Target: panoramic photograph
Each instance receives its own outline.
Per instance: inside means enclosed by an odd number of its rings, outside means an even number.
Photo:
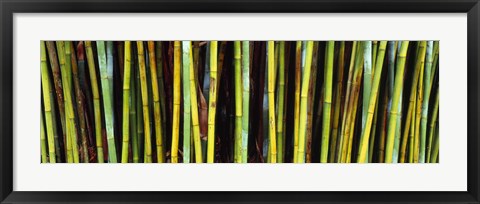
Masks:
[[[439,100],[439,41],[364,40],[360,41],[185,41],[40,41],[41,109],[40,150],[38,155],[41,163],[302,163],[440,163]]]

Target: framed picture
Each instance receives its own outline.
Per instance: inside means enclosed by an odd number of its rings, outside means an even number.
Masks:
[[[1,6],[0,143],[0,203],[47,203],[58,202],[109,203],[115,202],[202,203],[221,202],[248,203],[359,202],[446,203],[479,203],[478,137],[479,19],[479,0],[385,1],[261,0],[257,1],[161,0],[134,1],[128,0],[70,1],[0,1]]]

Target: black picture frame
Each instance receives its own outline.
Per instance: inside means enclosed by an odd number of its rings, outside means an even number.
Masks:
[[[388,202],[409,203],[479,203],[479,129],[478,121],[480,112],[479,105],[479,81],[480,77],[479,66],[479,42],[480,5],[478,0],[336,0],[233,0],[229,1],[217,0],[143,0],[139,1],[131,0],[36,0],[0,0],[1,19],[0,46],[1,53],[0,58],[1,67],[0,72],[0,203],[52,203],[56,202],[103,203],[154,203],[210,203],[214,202],[245,203],[356,203]],[[468,190],[464,192],[33,192],[13,191],[13,128],[13,108],[16,104],[13,100],[13,14],[18,13],[61,13],[146,13],[161,12],[173,13],[202,12],[232,12],[247,13],[251,12],[296,13],[317,12],[340,13],[415,13],[419,12],[432,13],[467,13],[468,35],[468,169],[467,177]]]

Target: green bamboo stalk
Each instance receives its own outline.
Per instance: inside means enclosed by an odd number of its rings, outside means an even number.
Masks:
[[[53,105],[51,100],[52,100],[50,93],[51,92],[50,81],[48,73],[47,59],[46,54],[45,46],[45,42],[41,40],[41,68],[42,88],[43,100],[45,116],[45,122],[47,134],[48,149],[49,163],[56,163],[56,155],[55,148],[54,133],[53,124],[54,122],[52,118],[52,109]],[[42,155],[42,162],[46,164],[46,158],[43,158],[43,155],[46,157],[46,148],[42,148],[42,153],[45,151]],[[43,113],[42,116],[42,130],[44,126],[43,121]],[[42,141],[42,147],[46,143]],[[43,141],[45,136],[43,135]],[[44,130],[41,131],[44,133]]]
[[[435,54],[432,67],[431,70],[432,68],[431,74],[430,83],[433,84],[433,80],[435,76],[436,71],[438,68],[439,53],[439,41],[434,41],[434,52]]]
[[[242,163],[247,163],[248,157],[248,147],[249,125],[249,114],[250,86],[250,45],[249,41],[242,41],[242,74],[243,90],[242,113],[242,143],[241,147],[242,159]]]
[[[242,115],[242,89],[242,85],[241,50],[241,41],[234,41],[234,72],[235,76],[234,80],[235,84],[235,123],[234,142],[235,140],[234,149],[234,159],[235,163],[241,163],[242,161]]]
[[[431,118],[429,127],[430,129],[428,140],[428,144],[426,147],[427,157],[426,162],[429,163],[434,163],[436,160],[436,158],[433,158],[432,153],[433,152],[437,154],[438,156],[438,136],[436,139],[433,150],[432,152],[432,143],[434,135],[435,125],[437,121],[438,117],[439,107],[439,90],[437,90],[435,101]]]
[[[431,70],[434,56],[433,45],[433,41],[428,41],[427,43],[426,60],[427,60],[425,69],[424,82],[424,96],[423,100],[421,117],[420,148],[420,155],[419,162],[421,163],[425,163],[426,159],[426,153],[427,129],[427,123],[430,97],[431,85],[432,84],[430,79],[431,77]]]
[[[129,119],[130,113],[129,107],[130,97],[130,89],[131,81],[130,77],[131,73],[131,45],[130,41],[125,41],[124,50],[124,72],[123,77],[124,75],[123,84],[123,102],[122,135],[123,133],[122,142],[122,152],[121,163],[128,163],[129,136],[129,127],[130,123]]]
[[[423,100],[423,90],[424,71],[425,73],[424,64],[424,59],[421,59],[421,68],[419,78],[417,93],[416,111],[415,120],[415,126],[413,130],[414,132],[414,155],[413,162],[417,164],[420,160],[420,145],[421,147],[420,138],[420,133],[421,115],[421,111]]]
[[[399,161],[400,163],[404,163],[406,159],[406,152],[407,140],[410,130],[410,124],[412,121],[412,117],[414,108],[414,104],[416,100],[416,93],[418,84],[418,80],[421,67],[422,63],[422,59],[425,59],[426,43],[427,42],[423,41],[419,43],[419,49],[417,57],[415,66],[415,70],[412,83],[412,88],[410,94],[410,99],[407,113],[405,125],[405,129],[403,133],[402,145],[400,149],[400,154]],[[411,131],[414,132],[414,130]]]
[[[414,163],[413,162],[415,147],[415,130],[414,132],[415,128],[416,121],[415,123],[416,117],[414,113],[413,115],[413,110],[415,110],[417,105],[416,96],[417,98],[417,92],[415,89],[413,96],[413,101],[411,118],[410,126],[409,124],[411,130],[409,136],[409,158],[408,162],[410,163]]]
[[[201,141],[200,135],[199,118],[198,114],[197,89],[196,77],[193,63],[190,63],[190,84],[191,106],[192,121],[193,131],[193,136],[195,155],[195,162],[198,163],[203,163],[203,159]],[[193,62],[193,59],[192,48],[190,48],[189,53],[189,58],[190,62]]]
[[[345,66],[344,62],[345,50],[345,41],[341,41],[340,44],[338,60],[338,72],[336,84],[334,92],[335,92],[333,120],[332,135],[332,137],[330,145],[329,159],[327,160],[331,163],[334,163],[336,158],[337,150],[336,151],[339,130],[338,130],[341,108],[343,89],[344,66]]]
[[[104,163],[103,143],[102,138],[101,115],[100,98],[98,85],[96,71],[95,64],[92,47],[91,45],[91,41],[86,41],[85,44],[87,56],[91,86],[94,104],[94,118],[95,132],[97,152],[97,157],[98,163]]]
[[[279,62],[278,75],[279,73],[278,80],[278,108],[276,125],[277,147],[277,162],[282,163],[284,162],[284,151],[283,153],[284,145],[284,126],[285,92],[285,42],[281,41],[279,44],[279,59],[278,64]]]
[[[161,109],[159,91],[159,85],[158,80],[156,60],[155,53],[155,43],[152,41],[148,41],[148,50],[149,62],[150,74],[151,78],[154,108],[154,124],[156,140],[157,159],[158,163],[165,163],[165,152],[163,142],[163,131],[162,126]]]
[[[217,93],[217,89],[219,82],[217,76],[217,59],[218,41],[211,41],[210,50],[210,58],[207,60],[210,60],[210,86],[209,91],[208,126],[208,130],[207,163],[214,163],[215,155],[215,121],[216,115]]]
[[[383,64],[387,42],[385,41],[381,41],[378,50],[378,54],[377,59],[375,66],[375,70],[373,82],[368,106],[368,114],[366,120],[365,126],[360,139],[360,144],[357,161],[359,163],[363,163],[367,161],[367,155],[369,139],[373,120],[374,113],[377,101],[381,75],[383,66]],[[374,147],[369,147],[372,148]]]
[[[405,63],[406,54],[408,49],[409,41],[402,41],[400,51],[397,57],[396,71],[395,78],[393,97],[390,117],[388,123],[388,129],[389,131],[387,137],[385,157],[385,163],[392,163],[393,157],[394,140],[395,134],[395,129],[397,124],[398,110],[399,105],[401,88],[403,87],[403,83]]]
[[[65,97],[66,125],[67,141],[67,161],[77,163],[79,162],[78,148],[76,144],[75,120],[74,116],[71,92],[71,81],[68,76],[72,76],[68,74],[71,70],[70,65],[71,67],[70,60],[70,52],[65,49],[67,43],[62,41],[58,41],[56,45],[57,45],[57,54],[59,58],[60,65],[62,78],[63,88],[63,93]],[[68,60],[66,59],[68,54]]]
[[[133,163],[138,163],[140,162],[139,153],[140,152],[139,147],[139,142],[137,128],[137,102],[137,87],[135,82],[136,74],[135,59],[131,58],[135,56],[133,51],[134,47],[131,42],[129,42],[130,46],[130,50],[129,52],[125,51],[125,53],[129,53],[130,57],[130,101],[129,106],[130,114],[129,118],[130,124],[130,135],[132,142],[131,141],[132,157]],[[125,59],[128,57],[124,57]]]
[[[139,69],[140,81],[140,85],[142,105],[143,114],[144,146],[144,158],[145,156],[144,163],[152,163],[152,153],[150,125],[149,108],[148,104],[149,100],[147,84],[147,76],[145,62],[144,46],[142,41],[137,41],[137,50]],[[173,158],[173,151],[172,156]]]
[[[306,46],[306,50],[305,65],[303,78],[302,82],[301,93],[300,112],[299,119],[299,141],[298,154],[297,163],[305,163],[305,148],[306,134],[307,110],[308,94],[310,75],[312,59],[313,49],[313,41],[307,41]]]
[[[183,123],[183,163],[191,163],[190,159],[191,133],[191,109],[190,84],[189,86],[190,80],[190,64],[189,57],[191,45],[190,41],[182,42],[183,62],[182,72],[183,76],[183,104],[184,104],[183,108],[184,112]]]
[[[438,122],[436,126],[434,133],[435,131],[435,142],[432,150],[431,163],[438,163],[439,161],[438,157],[439,153],[439,139]]]
[[[300,106],[300,100],[301,78],[301,68],[302,54],[301,56],[302,41],[297,41],[296,44],[296,59],[295,64],[296,62],[295,71],[295,91],[294,112],[294,157],[293,159],[294,163],[297,163],[298,157],[299,135],[299,128]]]
[[[334,55],[334,51],[335,41],[328,41],[327,44],[326,72],[325,77],[325,94],[323,112],[323,120],[322,135],[320,163],[327,163],[328,156],[329,150],[328,152],[329,145],[331,117],[332,90],[333,76]]]
[[[174,85],[173,94],[173,113],[172,132],[172,136],[171,159],[171,163],[178,163],[179,128],[180,118],[180,114],[181,88],[180,84],[181,74],[181,53],[182,55],[181,46],[181,41],[174,41],[174,60],[173,81]]]
[[[104,108],[104,116],[106,128],[107,136],[109,163],[117,163],[116,153],[114,133],[113,126],[114,126],[113,117],[112,97],[113,90],[110,89],[111,85],[109,71],[107,67],[107,62],[105,46],[105,41],[97,41],[97,45],[98,59],[101,79],[103,100]]]

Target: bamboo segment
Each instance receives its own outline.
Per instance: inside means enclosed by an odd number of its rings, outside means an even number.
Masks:
[[[386,145],[385,160],[386,163],[392,163],[393,157],[394,138],[395,134],[394,130],[396,127],[397,123],[399,100],[400,102],[400,96],[401,88],[403,87],[404,77],[405,62],[406,54],[408,49],[409,41],[403,41],[400,47],[400,51],[397,57],[398,60],[396,66],[396,70],[393,96],[392,103],[391,114],[388,123],[388,128],[390,131],[388,132]]]
[[[199,120],[198,111],[197,94],[196,87],[197,87],[195,71],[194,72],[193,60],[192,49],[191,46],[189,51],[190,71],[190,84],[191,106],[192,121],[193,131],[193,137],[195,153],[195,162],[198,163],[203,163],[202,150],[200,134]]]
[[[129,127],[130,123],[129,120],[130,112],[129,108],[130,96],[130,89],[131,81],[130,77],[131,73],[131,45],[130,41],[125,41],[124,50],[125,48],[124,55],[124,68],[123,91],[123,106],[122,135],[123,133],[122,142],[122,152],[121,163],[128,163],[128,158],[129,134]]]
[[[154,109],[154,128],[156,136],[156,143],[157,157],[158,163],[165,163],[165,154],[163,142],[164,138],[163,137],[163,133],[161,113],[161,109],[159,91],[159,85],[158,80],[156,60],[155,53],[155,43],[152,41],[148,41],[148,50],[150,74],[151,78],[152,86]]]
[[[217,101],[217,89],[219,82],[217,82],[218,78],[217,77],[217,59],[218,41],[212,41],[210,47],[210,62],[210,86],[209,91],[208,126],[208,139],[207,163],[214,163],[215,157],[214,153],[215,149],[215,125]]]
[[[171,163],[178,163],[179,128],[180,118],[180,95],[181,91],[180,87],[181,71],[180,73],[181,67],[181,53],[182,55],[181,46],[181,41],[174,41],[174,58],[173,81],[173,109],[172,136],[171,159]]]
[[[144,135],[144,163],[153,163],[152,157],[152,153],[150,125],[149,110],[148,102],[149,100],[147,84],[147,78],[145,62],[144,46],[142,41],[137,41],[137,51],[139,68],[141,97],[142,102]],[[172,156],[173,158],[173,151]]]
[[[51,93],[50,80],[48,74],[47,60],[45,47],[45,43],[43,40],[41,43],[41,73],[43,101],[44,106],[45,120],[46,131],[48,146],[48,157],[50,163],[56,163],[56,156],[54,140],[54,133],[53,124],[54,122],[52,118],[52,109],[53,105],[51,100],[50,91]],[[42,156],[42,162],[46,164],[46,154],[44,159]],[[42,116],[42,122],[41,126],[43,129],[43,113]],[[42,146],[46,143],[42,142]],[[41,132],[44,133],[44,131]]]
[[[363,163],[367,161],[367,151],[370,134],[374,112],[376,106],[379,87],[383,64],[387,42],[385,41],[381,41],[378,49],[378,53],[376,59],[375,70],[370,97],[368,107],[368,114],[366,120],[365,126],[360,139],[360,146],[358,156],[358,163]]]
[[[247,163],[248,155],[248,147],[249,125],[249,114],[250,86],[250,45],[249,41],[242,41],[242,72],[243,90],[242,113],[242,138],[241,153],[242,163]]]
[[[241,41],[234,41],[234,65],[235,81],[234,79],[235,85],[235,123],[234,142],[235,140],[234,147],[234,160],[237,164],[242,162],[242,114],[243,113],[242,108],[242,85],[241,50]]]
[[[299,124],[299,143],[297,163],[305,163],[305,151],[306,129],[306,122],[307,116],[306,118],[307,108],[308,92],[310,76],[311,66],[312,61],[313,43],[312,41],[307,41],[306,46],[306,50],[305,65],[303,78],[302,82],[301,97],[300,107]]]
[[[97,151],[97,159],[99,163],[104,163],[103,144],[102,135],[101,130],[102,132],[101,121],[101,115],[100,98],[98,86],[97,77],[94,58],[93,53],[92,46],[90,41],[86,41],[85,44],[90,77],[92,92],[94,103],[94,116],[95,132]]]
[[[334,56],[334,49],[335,41],[329,41],[327,44],[326,74],[325,77],[325,92],[323,118],[322,137],[321,150],[321,154],[320,163],[327,163],[328,155],[330,128],[332,95],[333,72]]]
[[[41,111],[41,116],[40,133],[40,137],[41,155],[41,163],[47,163],[48,161],[46,139],[44,118],[43,113],[43,111]]]

